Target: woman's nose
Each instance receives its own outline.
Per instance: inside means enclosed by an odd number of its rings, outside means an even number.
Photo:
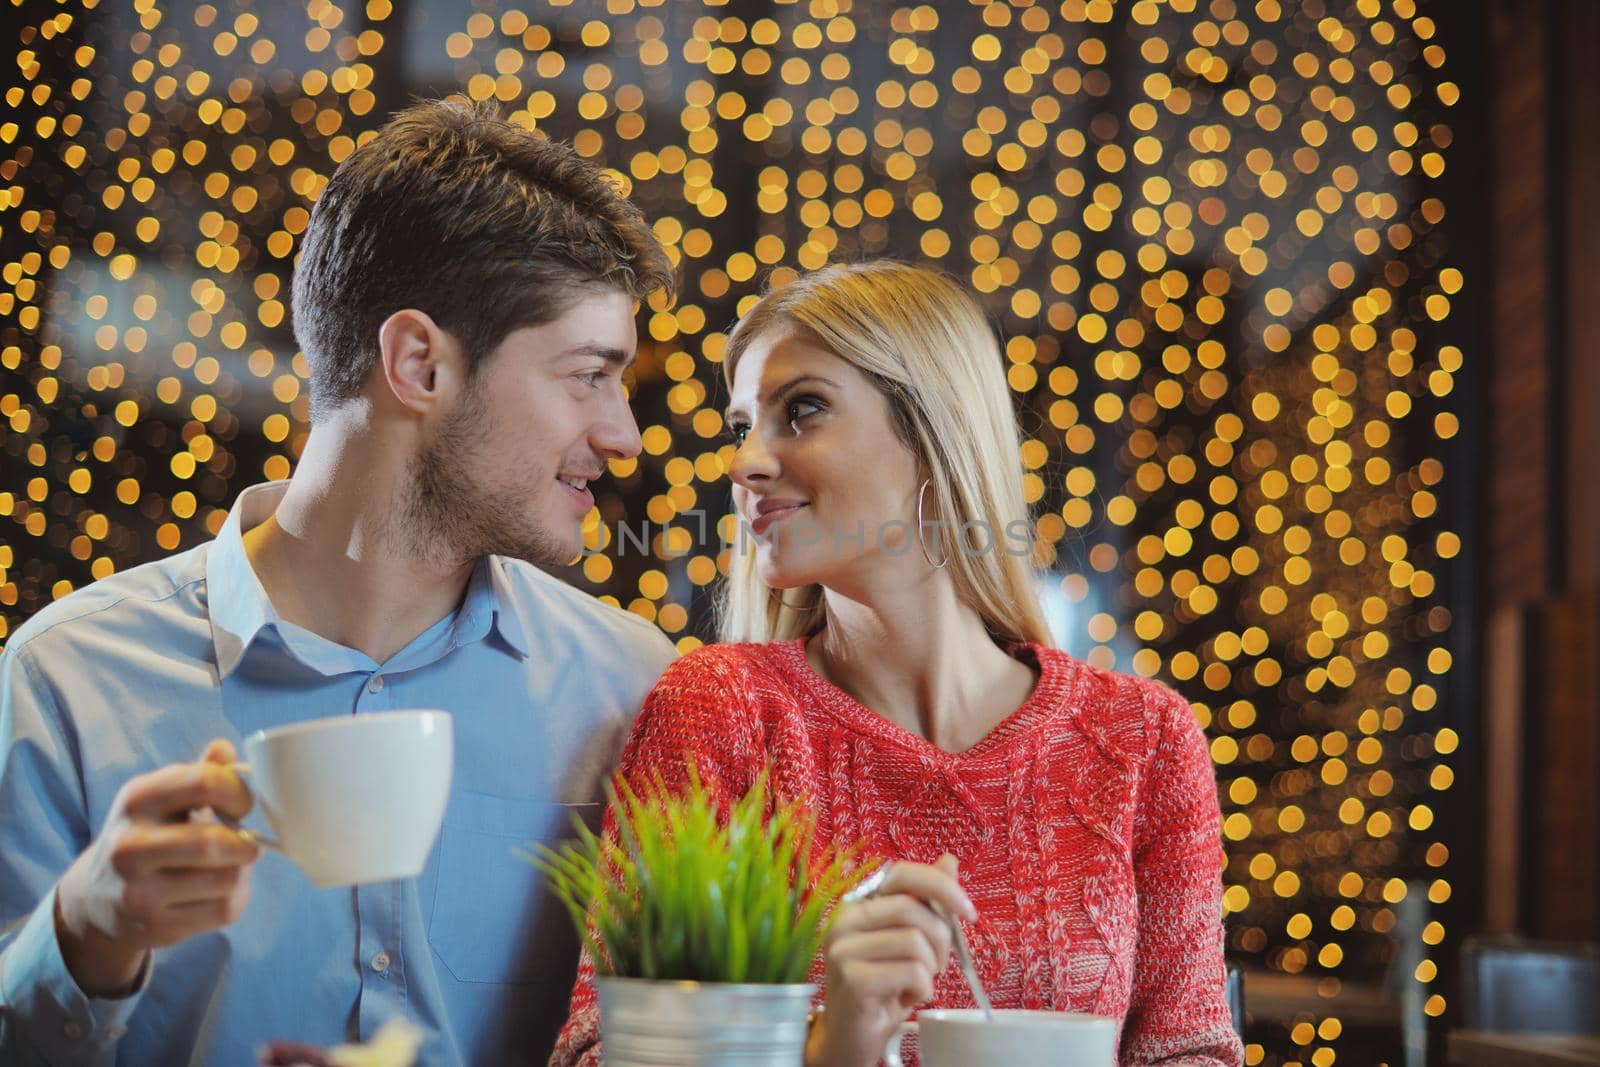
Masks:
[[[730,469],[730,477],[736,483],[749,489],[775,478],[778,470],[777,461],[761,434],[751,430],[737,448]]]

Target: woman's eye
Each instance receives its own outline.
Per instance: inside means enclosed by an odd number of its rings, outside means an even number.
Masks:
[[[787,406],[787,414],[788,420],[791,425],[800,419],[823,410],[820,402],[811,397],[800,397],[790,401]]]
[[[726,428],[726,432],[731,441],[736,445],[742,445],[749,432],[749,426],[742,424],[736,424],[730,423]]]

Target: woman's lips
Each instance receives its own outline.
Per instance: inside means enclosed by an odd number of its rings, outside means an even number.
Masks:
[[[759,536],[775,523],[790,516],[810,505],[798,502],[791,504],[784,504],[760,510],[751,524],[752,531]]]

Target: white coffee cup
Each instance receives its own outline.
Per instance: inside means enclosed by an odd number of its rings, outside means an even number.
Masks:
[[[917,1021],[904,1023],[888,1044],[884,1054],[885,1067],[902,1067],[900,1044],[909,1033],[918,1034],[922,1067],[979,1067],[983,1065],[1025,1064],[1029,1067],[1114,1067],[1114,1051],[1118,1025],[1113,1018],[1086,1014],[1035,1010],[996,1009],[988,1019],[981,1010],[928,1009],[920,1013]]]
[[[263,844],[286,855],[320,888],[347,886],[412,877],[420,873],[436,839],[447,804],[453,768],[453,725],[450,713],[436,710],[403,710],[322,718],[251,733],[243,742],[245,761],[234,765],[270,823],[276,839],[256,835]]]

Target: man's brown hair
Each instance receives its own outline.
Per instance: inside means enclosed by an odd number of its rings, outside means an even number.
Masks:
[[[568,147],[501,119],[495,104],[429,101],[401,111],[338,167],[313,209],[293,276],[294,334],[309,363],[314,416],[356,395],[377,357],[379,328],[392,313],[408,307],[423,311],[461,343],[472,370],[515,329],[553,321],[570,305],[577,287],[597,283],[621,289],[640,300],[657,289],[672,290],[672,265],[641,214],[597,167]]]

